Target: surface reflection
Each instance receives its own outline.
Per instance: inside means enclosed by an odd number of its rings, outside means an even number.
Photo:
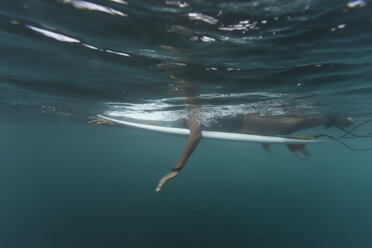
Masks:
[[[76,8],[79,9],[87,10],[92,11],[97,11],[113,15],[117,15],[125,17],[127,16],[127,14],[109,7],[107,7],[93,3],[87,1],[77,0],[59,0],[63,3],[66,4],[70,4]],[[119,3],[126,3],[123,1],[119,1]]]

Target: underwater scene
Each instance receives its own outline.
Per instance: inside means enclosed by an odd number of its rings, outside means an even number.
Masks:
[[[249,0],[245,1],[211,0],[0,0],[0,248],[100,247],[153,248],[199,247],[266,248],[314,247],[321,248],[372,248],[372,0]]]

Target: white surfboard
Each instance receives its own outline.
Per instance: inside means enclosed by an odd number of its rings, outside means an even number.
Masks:
[[[202,131],[202,137],[204,138],[221,140],[245,142],[265,144],[281,144],[298,145],[302,145],[316,143],[320,143],[325,142],[322,140],[309,140],[305,139],[291,138],[271,136],[267,136],[247,134],[239,133],[221,132],[213,131]],[[153,125],[143,124],[121,120],[116,119],[100,115],[97,116],[99,117],[119,125],[124,126],[136,128],[150,131],[172,135],[183,136],[189,136],[191,132],[187,129],[183,128],[178,128],[159,126]]]

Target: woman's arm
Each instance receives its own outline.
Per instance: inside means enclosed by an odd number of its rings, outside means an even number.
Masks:
[[[177,176],[180,172],[191,155],[197,146],[201,138],[201,128],[199,119],[198,114],[194,113],[189,115],[188,122],[188,127],[190,130],[190,134],[187,141],[185,146],[181,154],[171,172],[165,175],[160,181],[156,189],[157,192],[159,192],[166,181],[167,181]]]

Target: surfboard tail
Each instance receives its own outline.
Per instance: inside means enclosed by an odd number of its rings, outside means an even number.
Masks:
[[[310,155],[309,151],[306,149],[306,145],[304,144],[287,144],[288,149],[296,156],[299,158],[303,159],[307,159]]]

